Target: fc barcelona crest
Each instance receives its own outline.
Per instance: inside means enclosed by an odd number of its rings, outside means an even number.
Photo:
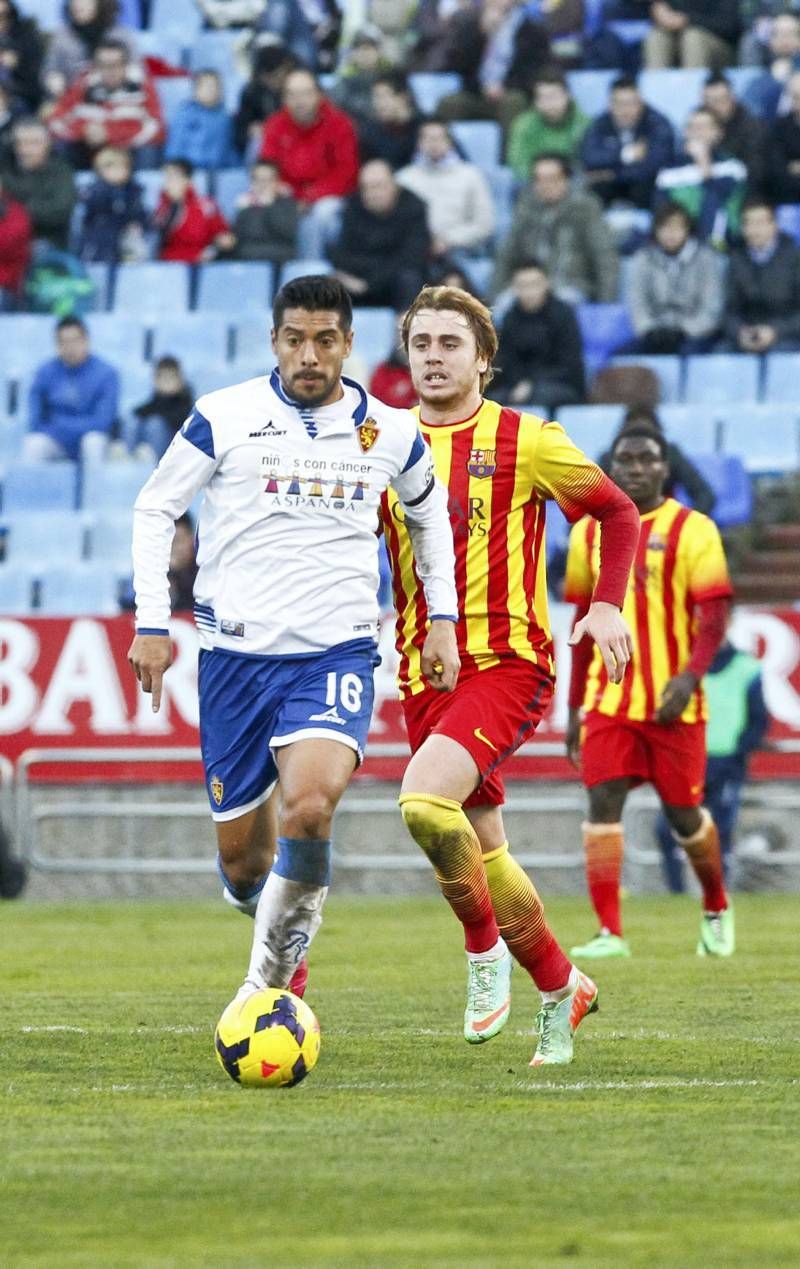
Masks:
[[[222,781],[216,776],[212,776],[210,783],[211,792],[215,803],[219,806],[222,800],[224,792],[224,786]]]
[[[363,453],[367,453],[374,445],[379,435],[380,431],[374,419],[368,416],[357,430],[359,442]]]
[[[467,464],[467,470],[470,476],[481,479],[493,476],[496,469],[496,449],[472,449]]]

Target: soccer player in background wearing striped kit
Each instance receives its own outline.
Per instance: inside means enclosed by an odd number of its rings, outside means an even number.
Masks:
[[[461,666],[458,682],[443,708],[424,681],[419,660],[428,616],[411,552],[406,516],[390,490],[383,498],[383,516],[398,615],[399,686],[413,755],[404,777],[399,805],[410,832],[431,860],[441,890],[464,928],[468,971],[464,1039],[477,1044],[497,1034],[509,1016],[511,955],[527,970],[544,996],[537,1019],[538,1043],[531,1065],[564,1064],[572,1060],[574,1030],[597,1003],[597,986],[568,961],[547,924],[541,902],[530,879],[509,853],[501,812],[505,792],[499,766],[532,734],[551,701],[554,679],[553,652],[548,620],[544,548],[545,499],[554,498],[572,521],[589,512],[601,522],[603,565],[587,614],[574,638],[586,632],[597,644],[610,680],[621,681],[630,655],[630,635],[620,613],[638,530],[635,508],[600,469],[573,446],[560,426],[482,398],[498,343],[488,309],[462,289],[425,287],[404,317],[402,334],[419,400],[420,429],[431,449],[436,475],[446,487],[455,548],[459,619],[456,629]]]
[[[610,474],[635,503],[640,515],[639,542],[622,613],[633,631],[634,654],[631,668],[623,683],[615,683],[585,640],[573,647],[567,750],[589,791],[589,819],[583,826],[589,894],[600,925],[599,933],[584,945],[570,949],[577,960],[630,956],[630,949],[621,929],[620,884],[624,847],[622,813],[629,788],[646,781],[653,783],[677,842],[684,848],[702,888],[703,911],[697,955],[730,956],[735,946],[733,912],[725,891],[718,830],[708,810],[702,806],[706,763],[705,701],[701,683],[724,637],[732,589],[721,539],[714,521],[662,494],[670,470],[664,436],[644,424],[627,428],[616,437],[611,453]],[[580,622],[592,595],[599,568],[598,533],[592,520],[584,520],[571,530],[564,598],[576,604],[576,620]]]

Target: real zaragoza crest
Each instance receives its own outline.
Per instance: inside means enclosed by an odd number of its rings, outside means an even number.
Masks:
[[[496,449],[471,449],[467,463],[467,470],[470,475],[476,478],[486,478],[494,475],[496,468]]]
[[[222,781],[216,776],[212,776],[210,783],[211,792],[215,802],[219,806],[222,800],[224,792],[224,786]]]
[[[359,442],[363,453],[367,453],[372,448],[378,437],[380,430],[373,418],[367,417],[357,430]]]

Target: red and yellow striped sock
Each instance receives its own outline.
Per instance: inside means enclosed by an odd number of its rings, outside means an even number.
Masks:
[[[702,822],[700,828],[690,838],[683,838],[675,832],[676,841],[682,846],[701,885],[703,893],[703,906],[705,911],[716,912],[726,909],[728,904],[725,888],[720,845],[718,831],[711,814],[705,807],[700,807]]]
[[[624,845],[623,827],[620,822],[608,824],[584,822],[582,826],[588,888],[591,901],[597,914],[601,927],[618,936],[622,936],[620,890]]]
[[[480,842],[459,802],[434,795],[409,793],[401,795],[399,801],[403,818],[412,836],[431,861],[440,889],[464,928],[466,951],[471,952],[486,952],[497,944],[499,933],[492,906],[486,874],[482,864]]]
[[[507,840],[498,848],[483,854],[483,859],[493,907],[500,933],[517,961],[529,972],[537,987],[543,992],[556,991],[566,985],[572,968],[547,923],[542,902],[531,880],[511,854]]]

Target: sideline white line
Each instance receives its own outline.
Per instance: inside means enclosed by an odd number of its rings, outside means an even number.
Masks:
[[[41,1026],[23,1026],[19,1029],[21,1033],[29,1034],[35,1033],[66,1032],[80,1034],[88,1034],[85,1028],[69,1025],[43,1025]]]
[[[558,1092],[587,1091],[642,1090],[642,1091],[670,1089],[753,1087],[771,1085],[772,1082],[758,1079],[724,1079],[716,1080],[699,1078],[685,1079],[676,1078],[606,1081],[581,1080],[569,1083],[558,1083],[553,1081],[539,1082],[532,1077],[531,1082],[516,1081],[516,1087],[528,1092],[554,1091]]]

